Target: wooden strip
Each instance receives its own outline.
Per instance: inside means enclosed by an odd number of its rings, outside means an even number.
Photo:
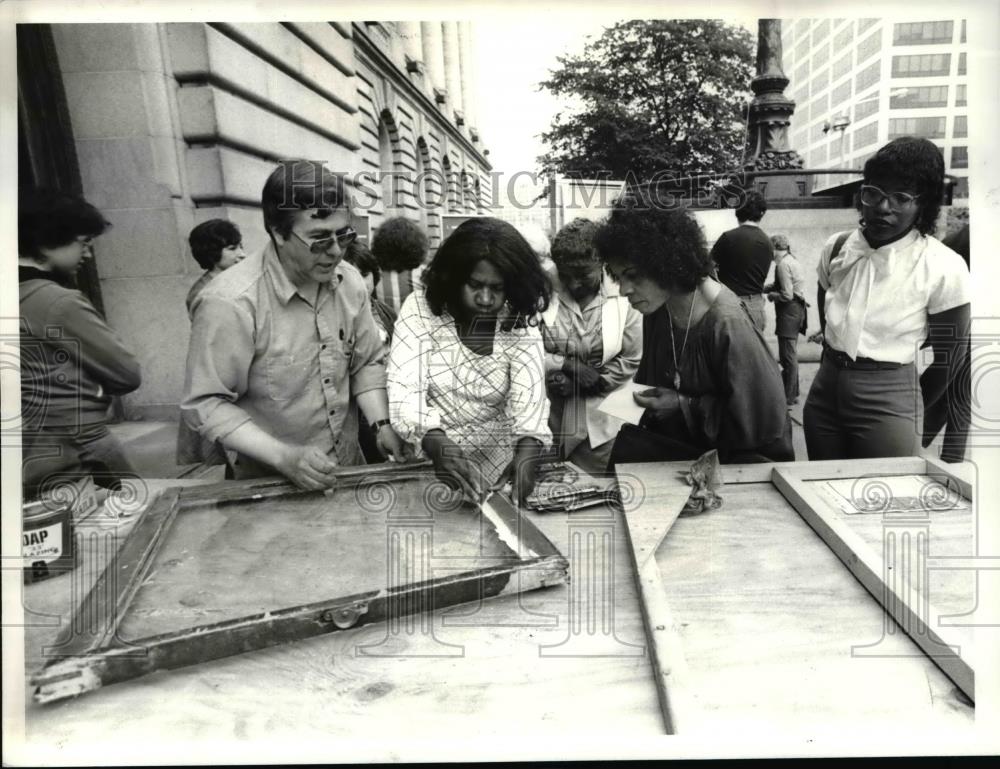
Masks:
[[[233,500],[250,501],[279,496],[290,496],[298,494],[320,494],[324,491],[300,489],[286,479],[278,476],[240,481],[227,481],[179,489],[182,502],[193,505],[205,503],[216,504]],[[434,466],[429,460],[405,464],[386,463],[338,468],[331,473],[340,483],[362,479],[374,482],[402,481],[422,477],[426,478]]]
[[[688,496],[688,487],[678,477],[677,482],[682,491],[672,505],[663,508],[658,502],[650,505],[647,499],[629,514],[623,514],[630,558],[635,575],[652,669],[664,727],[667,734],[690,734],[700,730],[704,722],[695,694],[685,682],[689,676],[681,638],[664,591],[662,579],[654,555],[657,547],[676,520]],[[628,465],[622,465],[616,473],[620,485],[625,477],[638,478],[639,474],[633,475]],[[655,510],[656,523],[650,524],[647,515],[638,514],[640,510]],[[691,463],[666,463],[676,472],[674,465],[688,467]],[[650,525],[655,526],[656,534],[651,536],[649,530]],[[662,469],[657,474],[662,476]]]
[[[112,638],[119,619],[123,615],[142,582],[176,515],[179,506],[177,489],[166,489],[155,502],[142,513],[142,517],[132,529],[118,553],[104,570],[73,615],[68,625],[63,628],[52,646],[45,649],[46,654],[59,656],[50,660],[46,665],[54,664],[55,659],[87,653],[102,647]],[[81,618],[96,617],[101,626],[100,632],[92,635],[78,632]]]
[[[436,580],[367,593],[220,622],[106,648],[61,660],[44,668],[31,679],[37,703],[47,703],[161,670],[173,669],[347,629],[419,611],[443,608],[501,594],[512,581],[511,576],[526,565],[519,564],[440,578]]]
[[[911,457],[907,458],[877,458],[873,459],[805,461],[781,463],[737,464],[721,465],[725,484],[771,483],[773,467],[795,472],[796,476],[808,480],[815,480],[857,477],[861,475],[886,475],[921,474],[925,472],[927,464],[923,458]],[[686,462],[640,463],[622,465],[622,470],[627,473],[646,474],[650,477],[662,476],[665,472],[671,475],[688,470],[692,463]]]
[[[532,558],[563,557],[549,539],[528,519],[520,515],[519,511],[505,495],[500,493],[493,493],[480,509],[485,518],[495,527],[504,542],[522,558],[526,556]],[[517,540],[510,543],[504,536],[507,531]]]
[[[926,470],[925,474],[929,476],[944,476],[954,482],[960,492],[966,499],[973,501],[974,490],[973,485],[975,478],[975,467],[971,462],[953,463],[945,463],[935,458],[925,457]]]
[[[627,510],[623,513],[635,556],[637,568],[641,568],[651,559],[673,525],[690,496],[691,488],[683,479],[682,474],[691,468],[691,462],[667,463],[657,470],[655,477],[676,481],[666,489],[660,488],[656,490],[655,504],[648,503],[646,497],[649,491],[638,475],[630,472],[635,466],[623,465],[616,471],[619,493],[622,499],[631,500]]]
[[[936,630],[926,623],[920,613],[920,601],[929,618],[940,616],[922,594],[912,601],[909,597],[910,590],[904,590],[902,594],[883,580],[883,560],[854,532],[828,512],[828,507],[797,473],[787,472],[775,465],[772,476],[773,484],[816,532],[862,584],[914,641],[971,700],[975,701],[974,669],[955,649],[962,649],[952,638],[952,633],[944,628]],[[911,474],[910,464],[902,460],[899,474]],[[909,589],[909,580],[902,574],[898,576]]]

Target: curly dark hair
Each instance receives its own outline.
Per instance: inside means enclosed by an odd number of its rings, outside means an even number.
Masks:
[[[373,282],[376,287],[379,283],[381,278],[381,272],[379,264],[367,244],[359,240],[355,240],[348,245],[344,255],[344,260],[356,267],[363,276],[370,274],[373,276]]]
[[[222,256],[221,252],[223,248],[238,245],[242,242],[242,236],[238,227],[230,221],[223,219],[212,219],[196,225],[190,233],[188,238],[193,257],[203,269],[210,270],[218,264]]]
[[[98,237],[110,226],[98,209],[81,197],[58,190],[41,188],[37,189],[21,188],[18,194],[18,253],[41,261],[41,248],[52,249],[67,245],[79,237]]]
[[[594,247],[593,240],[599,226],[594,222],[583,218],[577,218],[567,224],[556,234],[551,247],[551,258],[556,265],[573,264],[592,261],[594,257],[593,253]]]
[[[738,222],[742,223],[749,220],[755,222],[759,222],[767,210],[767,205],[764,197],[760,192],[752,191],[747,193],[738,207],[736,208],[735,213]]]
[[[866,161],[864,168],[864,183],[869,183],[874,179],[892,179],[919,196],[919,212],[914,225],[922,235],[933,234],[940,210],[944,183],[945,163],[940,149],[930,141],[923,138],[904,136],[893,140],[882,147]]]
[[[644,276],[666,289],[685,292],[693,291],[711,272],[712,262],[701,227],[690,212],[683,208],[661,206],[633,196],[616,201],[608,218],[600,227],[595,237],[595,245],[605,266],[611,260],[623,260]]]
[[[433,314],[440,316],[445,309],[455,305],[460,290],[480,261],[485,260],[494,266],[503,277],[507,303],[515,315],[518,324],[536,324],[535,315],[547,309],[551,294],[551,283],[530,245],[511,224],[494,218],[478,217],[466,220],[445,240],[422,275],[428,303]]]
[[[371,249],[382,270],[397,271],[413,270],[423,264],[429,245],[427,236],[418,224],[404,217],[395,217],[387,220],[380,225],[374,235],[371,245]]]

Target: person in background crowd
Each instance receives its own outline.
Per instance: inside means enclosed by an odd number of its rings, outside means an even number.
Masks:
[[[379,265],[382,275],[376,287],[377,297],[397,314],[405,300],[418,284],[428,255],[429,243],[427,236],[418,224],[404,217],[394,217],[383,222],[376,231],[372,240],[371,249]]]
[[[734,212],[740,225],[723,233],[712,248],[711,256],[717,268],[718,280],[735,294],[747,309],[754,324],[762,333],[765,329],[766,319],[764,309],[764,285],[774,255],[770,239],[760,228],[760,222],[767,210],[766,200],[759,192],[749,192]]]
[[[544,270],[551,275],[555,268],[551,257],[551,246],[549,237],[540,225],[533,222],[524,222],[515,227],[528,243],[539,260]]]
[[[53,190],[19,191],[18,226],[18,255],[22,437],[22,477],[25,499],[35,497],[51,484],[91,475],[99,486],[119,488],[122,477],[137,474],[119,443],[106,427],[112,396],[130,393],[141,385],[140,364],[88,299],[76,288],[75,277],[85,259],[93,258],[93,241],[110,226],[96,208],[80,197]]]
[[[783,235],[776,235],[771,238],[774,251],[776,282],[765,288],[768,300],[775,303],[776,317],[776,335],[778,340],[779,358],[787,405],[799,403],[798,357],[797,348],[798,336],[806,333],[807,305],[804,294],[804,278],[801,266],[790,250],[787,238]]]
[[[824,247],[818,268],[818,302],[824,346],[821,366],[812,384],[803,413],[809,460],[903,456],[915,454],[918,430],[915,356],[920,345],[929,339],[941,364],[930,366],[919,379],[925,408],[923,445],[928,445],[950,411],[971,399],[969,379],[960,376],[969,338],[970,298],[969,272],[961,257],[932,237],[942,198],[944,163],[939,149],[927,139],[901,136],[879,149],[865,164],[860,199],[862,217],[860,229],[832,236]],[[947,461],[960,461],[964,455],[967,432],[962,428],[951,434],[941,455]]]
[[[271,241],[260,251],[218,276],[195,298],[182,411],[205,437],[237,452],[236,477],[249,478],[280,473],[305,490],[331,486],[337,466],[364,463],[357,439],[357,406],[376,430],[380,450],[402,462],[413,456],[389,423],[383,348],[364,282],[356,268],[340,265],[346,248],[356,237],[343,177],[328,171],[320,162],[300,160],[283,162],[269,175],[262,192],[263,223]]]
[[[408,297],[397,321],[387,370],[391,415],[404,439],[419,445],[433,462],[439,478],[458,488],[471,501],[479,503],[489,489],[511,479],[515,499],[522,501],[534,488],[536,466],[552,436],[547,426],[548,401],[545,396],[544,351],[536,317],[548,307],[551,285],[528,244],[509,223],[484,217],[465,220],[443,243],[423,274],[423,286]]]
[[[639,426],[623,425],[611,455],[611,463],[694,459],[714,447],[723,463],[794,460],[790,422],[777,363],[736,295],[710,277],[712,266],[702,230],[692,215],[683,209],[666,209],[640,197],[618,200],[594,241],[611,277],[619,283],[619,291],[643,316],[643,355],[634,380],[651,388],[632,397],[646,411]]]
[[[203,288],[217,275],[241,261],[246,257],[239,228],[230,221],[222,219],[212,219],[195,226],[189,235],[189,245],[194,259],[205,271],[191,287],[186,299],[186,306],[190,317],[192,304]]]
[[[205,286],[220,273],[240,262],[246,257],[239,228],[230,221],[223,219],[210,219],[195,226],[189,234],[189,244],[193,258],[205,271],[192,286],[186,298],[186,306],[190,320],[192,313],[192,305]],[[177,465],[200,463],[210,465],[228,464],[225,452],[218,444],[207,441],[181,417],[179,422],[176,455]]]
[[[354,266],[361,274],[370,298],[374,318],[379,328],[379,333],[387,357],[390,349],[392,334],[396,319],[396,313],[376,296],[375,290],[380,280],[381,274],[378,263],[371,251],[362,241],[356,240],[349,244],[345,252],[344,261]],[[378,449],[375,433],[365,419],[363,414],[359,414],[359,441],[362,452],[368,463],[384,462],[386,458]]]
[[[561,229],[553,241],[551,253],[557,275],[551,303],[543,316],[542,331],[546,352],[546,379],[550,402],[549,425],[562,456],[590,474],[605,473],[621,421],[599,411],[596,407],[608,393],[630,380],[637,370],[642,353],[642,317],[618,292],[618,288],[607,276],[592,243],[599,225],[579,217]]]
[[[381,280],[381,272],[378,262],[366,244],[356,239],[348,245],[345,253],[344,260],[358,269],[362,276],[370,296],[374,318],[379,327],[382,340],[388,351],[397,314],[391,307],[377,297],[376,290]]]

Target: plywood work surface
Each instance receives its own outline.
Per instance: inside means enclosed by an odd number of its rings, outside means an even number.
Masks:
[[[706,720],[716,728],[806,735],[919,733],[972,729],[973,711],[950,681],[897,627],[870,595],[770,483],[726,485],[723,507],[698,517],[678,519],[656,554],[666,597],[678,624],[690,678]]]
[[[116,684],[78,698],[39,707],[26,691],[26,733],[29,743],[47,746],[67,757],[112,744],[118,749],[141,748],[160,762],[200,744],[273,745],[285,739],[291,750],[305,744],[335,758],[345,739],[372,740],[371,756],[389,760],[393,741],[417,738],[441,743],[455,736],[561,736],[610,734],[616,739],[659,735],[662,730],[621,516],[605,507],[571,514],[526,515],[570,561],[571,584],[488,600],[358,628]],[[25,632],[28,670],[42,661],[41,648],[52,641],[71,606],[90,585],[101,561],[113,555],[114,548],[88,549],[77,573],[25,587],[24,602],[32,614]],[[240,541],[257,544],[238,557],[249,578],[261,544],[277,540],[291,553],[296,547],[269,524],[259,538],[251,528]],[[207,511],[203,536],[219,536],[238,522],[238,512]],[[324,578],[329,564],[319,559],[297,579],[304,597],[322,592],[309,581]],[[254,604],[233,581],[216,588],[233,586],[235,612]],[[464,543],[479,546],[479,528],[472,526]],[[192,545],[177,540],[174,558]],[[282,587],[281,595],[298,595],[298,591]],[[314,513],[305,508],[298,513],[306,519]]]
[[[962,645],[964,651],[974,649],[974,634],[970,626],[977,602],[977,572],[961,566],[976,555],[974,506],[959,502],[950,509],[932,510],[925,513],[869,513],[849,515],[832,506],[828,509],[835,517],[857,535],[882,559],[888,556],[896,569],[903,570],[913,590],[929,603],[936,614],[930,618],[933,627],[938,627],[939,622],[948,628],[948,636]],[[806,485],[815,486],[822,482],[810,481]],[[891,573],[882,572],[891,580]]]

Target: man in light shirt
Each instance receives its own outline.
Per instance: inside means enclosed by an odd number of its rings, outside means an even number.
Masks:
[[[214,279],[192,305],[192,328],[182,413],[205,437],[238,452],[236,472],[238,479],[280,473],[302,488],[317,489],[332,485],[336,466],[364,463],[357,439],[357,406],[376,430],[379,447],[388,456],[403,462],[413,454],[389,424],[383,347],[363,279],[356,269],[342,261],[344,251],[354,238],[349,201],[342,178],[313,161],[287,161],[272,172],[263,189],[262,206],[270,244]]]
[[[766,288],[768,300],[775,303],[776,317],[776,335],[778,340],[779,356],[787,404],[791,406],[798,402],[799,394],[797,347],[798,335],[805,332],[807,303],[804,294],[804,279],[801,266],[790,250],[788,239],[783,235],[776,235],[771,238],[774,251],[776,282]]]

